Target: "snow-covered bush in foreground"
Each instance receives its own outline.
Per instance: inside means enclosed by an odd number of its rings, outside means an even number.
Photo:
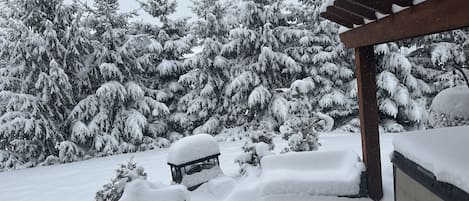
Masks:
[[[128,183],[137,180],[146,180],[148,175],[144,172],[144,168],[136,165],[137,164],[131,161],[133,160],[129,160],[126,164],[121,164],[119,168],[116,171],[116,176],[111,179],[111,183],[105,184],[102,190],[97,191],[95,198],[96,201],[118,201],[121,197],[123,195],[124,189]]]
[[[469,88],[466,86],[459,86],[457,87],[449,88],[441,92],[435,97],[433,101],[430,109],[429,118],[428,122],[430,127],[436,128],[443,127],[456,126],[469,125]]]
[[[240,174],[246,174],[248,169],[254,166],[258,166],[262,157],[274,154],[271,152],[274,148],[273,139],[272,133],[264,129],[260,129],[252,132],[242,147],[243,152],[234,161],[239,164],[240,168]]]

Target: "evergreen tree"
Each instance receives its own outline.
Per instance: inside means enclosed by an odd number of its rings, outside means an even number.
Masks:
[[[227,6],[218,0],[202,0],[200,1],[193,1],[194,6],[193,10],[199,18],[192,27],[192,31],[199,42],[198,45],[202,47],[202,51],[191,57],[186,59],[184,63],[190,70],[179,78],[179,82],[183,84],[186,88],[189,88],[188,93],[179,100],[179,104],[184,105],[186,114],[188,117],[195,133],[206,133],[215,134],[220,130],[221,126],[220,118],[217,114],[219,109],[222,105],[223,99],[223,89],[227,78],[228,68],[228,64],[226,60],[223,56],[219,55],[222,48],[223,44],[227,39],[228,33],[228,26],[225,19]]]
[[[95,8],[90,9],[91,15],[88,20],[88,27],[94,32],[92,39],[93,51],[90,58],[91,62],[86,71],[86,80],[90,82],[91,89],[94,93],[82,99],[73,109],[68,118],[71,129],[70,141],[67,145],[79,145],[89,155],[105,155],[151,149],[168,145],[168,140],[159,137],[160,129],[156,124],[160,118],[168,114],[169,110],[165,104],[158,101],[147,91],[139,78],[147,71],[144,67],[150,63],[146,58],[153,53],[158,51],[151,39],[143,35],[130,34],[127,20],[132,13],[118,13],[119,4],[117,0],[100,1],[95,0]]]
[[[335,119],[335,127],[339,127],[347,123],[348,120],[356,116],[358,108],[356,98],[356,81],[354,78],[354,71],[351,51],[346,49],[342,44],[338,38],[339,26],[320,17],[320,12],[326,4],[321,0],[300,0],[300,6],[295,6],[292,10],[292,15],[298,27],[305,30],[309,30],[298,40],[299,45],[291,47],[286,51],[296,60],[300,60],[304,68],[304,72],[310,79],[306,80],[304,79],[296,81],[292,84],[292,89],[298,88],[302,90],[297,92],[309,97],[309,100],[313,106],[311,112],[315,111],[319,111]],[[307,82],[312,81],[312,83]]]
[[[66,138],[62,130],[64,126],[63,122],[74,103],[73,89],[70,80],[70,75],[74,72],[69,69],[66,56],[69,52],[66,46],[67,30],[72,27],[72,23],[77,17],[77,8],[72,6],[65,6],[61,0],[39,1],[27,0],[23,1],[4,1],[5,8],[3,15],[7,20],[2,23],[2,31],[0,47],[0,59],[3,63],[0,70],[2,94],[0,96],[1,112],[0,147],[3,157],[0,158],[1,163],[5,162],[9,163],[1,165],[5,168],[14,168],[18,166],[34,166],[49,157],[58,157],[58,144]]]
[[[118,201],[123,195],[126,184],[137,179],[141,179],[146,180],[147,178],[147,174],[142,166],[138,166],[131,160],[124,164],[120,164],[119,168],[116,171],[116,175],[112,178],[110,183],[103,185],[103,189],[100,190],[96,193],[95,198],[96,201]]]
[[[418,71],[413,71],[413,66],[405,54],[396,43],[389,43],[376,46],[375,51],[377,55],[377,69],[378,73],[376,78],[378,90],[378,106],[380,113],[381,124],[386,132],[401,132],[410,128],[422,126],[426,119],[426,103],[425,94],[431,93],[431,87],[423,80],[415,76]]]
[[[150,90],[153,96],[157,100],[165,103],[168,107],[171,114],[166,122],[163,123],[168,131],[176,131],[182,133],[192,130],[193,125],[185,111],[187,110],[187,104],[179,104],[189,97],[183,97],[186,92],[186,88],[178,81],[180,76],[187,72],[187,65],[184,65],[184,57],[191,53],[193,38],[191,34],[187,34],[188,30],[187,25],[187,19],[172,20],[167,17],[175,11],[176,1],[147,0],[139,1],[143,7],[144,11],[160,21],[160,25],[138,25],[140,28],[139,33],[149,34],[156,43],[160,44],[161,50],[160,54],[150,59],[152,64],[147,70],[145,77],[148,81],[146,85]]]
[[[253,121],[258,122],[270,117],[269,108],[276,93],[275,89],[287,87],[295,77],[301,77],[302,66],[298,63],[284,51],[301,31],[294,29],[292,24],[288,20],[286,12],[283,9],[285,3],[281,0],[257,1],[247,0],[240,3],[238,15],[238,21],[239,25],[230,30],[230,41],[222,47],[222,54],[232,64],[229,73],[229,81],[225,88],[225,93],[227,97],[224,101],[223,106],[224,111],[221,113],[226,114],[226,124],[235,126],[245,124]]]

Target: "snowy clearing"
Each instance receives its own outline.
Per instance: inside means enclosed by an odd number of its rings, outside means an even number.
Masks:
[[[131,158],[139,165],[144,167],[148,175],[148,180],[152,182],[161,182],[168,185],[171,180],[171,174],[166,161],[168,150],[164,149],[137,153],[119,155],[101,158],[97,158],[79,162],[27,169],[23,170],[0,173],[0,200],[23,201],[61,201],[65,198],[69,201],[76,201],[93,200],[97,190],[101,189],[103,184],[108,183],[118,165],[127,161]],[[207,201],[230,200],[238,201],[247,200],[257,193],[255,183],[257,177],[248,177],[246,178],[236,178],[236,187],[232,190],[234,185],[232,180],[226,178],[206,184],[194,191],[189,193],[192,201]],[[319,138],[322,145],[319,150],[351,150],[361,155],[360,134],[351,134],[335,133],[333,134],[324,134]],[[393,200],[392,168],[389,157],[392,150],[392,139],[397,134],[382,134],[381,140],[384,190],[385,197],[382,201],[389,201]],[[240,154],[243,141],[235,142],[220,142],[221,153],[220,160],[221,167],[226,175],[236,177],[239,166],[232,161]],[[337,198],[313,197],[305,195],[295,195],[296,200],[318,200],[337,201],[348,200],[361,201],[370,199],[355,199]],[[287,146],[285,141],[275,138],[276,152]],[[283,196],[268,197],[268,200],[286,200]],[[227,195],[231,190],[235,193]]]

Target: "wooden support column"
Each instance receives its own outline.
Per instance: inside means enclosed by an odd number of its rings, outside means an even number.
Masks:
[[[376,68],[374,50],[374,46],[366,46],[355,48],[355,58],[356,72],[358,87],[359,110],[361,135],[363,160],[365,164],[367,173],[367,183],[368,193],[371,198],[376,201],[381,199],[383,195],[381,167],[380,153],[379,134],[378,127],[379,117],[378,117],[376,77]]]

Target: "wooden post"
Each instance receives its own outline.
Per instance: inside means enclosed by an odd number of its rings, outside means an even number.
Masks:
[[[376,70],[374,54],[374,46],[365,46],[363,47],[355,48],[355,58],[356,72],[358,87],[359,111],[363,160],[365,164],[367,173],[367,183],[368,193],[371,198],[376,201],[381,199],[383,195],[381,169],[380,150],[378,124],[378,117],[376,77]]]

